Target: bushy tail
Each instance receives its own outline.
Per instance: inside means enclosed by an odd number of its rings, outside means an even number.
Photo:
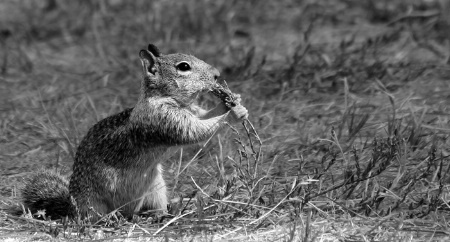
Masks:
[[[56,219],[67,216],[72,217],[75,215],[75,207],[70,196],[68,187],[69,183],[64,177],[49,171],[42,171],[30,178],[25,182],[25,186],[22,190],[22,197],[24,205],[33,213],[35,213],[39,210],[45,210],[46,217],[50,217],[52,219]]]

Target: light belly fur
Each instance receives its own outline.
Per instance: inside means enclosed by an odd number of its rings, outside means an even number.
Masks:
[[[157,209],[167,204],[166,189],[162,174],[163,170],[163,165],[180,147],[169,147],[171,148],[159,149],[153,149],[140,157],[138,159],[139,166],[121,172],[115,193],[113,199],[115,208],[123,206],[121,210],[126,214],[132,214],[140,211],[143,207]]]

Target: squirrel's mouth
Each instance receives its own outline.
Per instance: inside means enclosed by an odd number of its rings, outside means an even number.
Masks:
[[[201,95],[202,96],[208,92],[208,90],[202,90],[195,92],[188,96],[188,97],[184,102],[189,105],[193,104],[194,103],[200,99],[201,99]]]
[[[202,96],[208,93],[209,93],[209,89],[205,89],[198,91],[192,95],[192,99],[193,101],[197,100]]]

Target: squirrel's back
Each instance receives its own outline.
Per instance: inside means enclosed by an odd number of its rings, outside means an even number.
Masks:
[[[101,159],[115,156],[116,160],[123,160],[127,155],[135,156],[138,154],[130,154],[138,150],[130,148],[125,152],[119,149],[111,149],[110,147],[115,146],[113,142],[120,142],[120,140],[112,140],[105,134],[110,134],[112,130],[117,130],[126,125],[131,113],[133,109],[129,108],[117,114],[108,117],[95,124],[88,132],[79,145],[75,158],[80,164],[76,168],[70,178],[74,181],[70,185],[66,178],[53,172],[46,170],[42,170],[25,181],[25,185],[22,191],[23,204],[34,213],[41,210],[45,210],[45,215],[55,219],[67,216],[73,217],[76,213],[76,205],[69,192],[69,186],[73,193],[82,196],[90,191],[90,187],[86,185],[86,181],[93,178],[87,178],[89,166],[83,165],[83,162],[93,159]],[[91,159],[87,159],[84,155],[92,155]],[[103,140],[104,144],[100,145],[99,140]],[[120,145],[123,149],[125,149],[123,145]]]

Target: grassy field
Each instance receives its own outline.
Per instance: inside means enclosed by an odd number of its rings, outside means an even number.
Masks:
[[[232,1],[220,0],[148,1],[140,0],[62,1],[2,0],[0,7],[0,240],[74,240],[85,239],[145,241],[450,241],[449,217],[450,124],[450,0],[330,0]],[[38,220],[30,214],[20,215],[11,212],[12,208],[20,208],[20,190],[24,179],[40,169],[50,169],[70,176],[75,149],[89,128],[99,120],[134,105],[137,100],[141,73],[138,51],[153,42],[165,53],[181,52],[193,54],[218,68],[232,91],[240,93],[254,127],[239,125],[216,136],[207,143],[184,149],[176,154],[164,165],[171,192],[170,216],[142,216],[129,221],[117,216],[95,224]],[[202,98],[203,105],[211,105],[212,99]]]

